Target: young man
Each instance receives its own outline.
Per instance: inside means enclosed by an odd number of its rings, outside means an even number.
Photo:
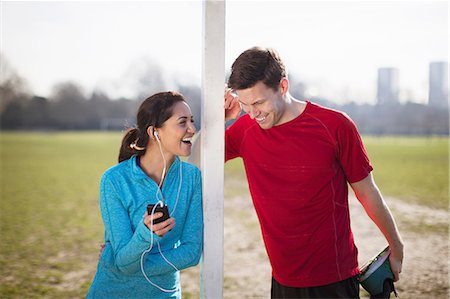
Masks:
[[[403,244],[394,220],[371,175],[372,167],[356,127],[352,120],[343,113],[320,106],[308,101],[304,102],[294,99],[289,93],[289,83],[284,65],[277,52],[272,49],[255,47],[245,51],[234,61],[225,95],[225,120],[238,118],[242,107],[246,113],[226,130],[226,160],[241,157],[244,163],[251,195],[260,223],[265,245],[272,268],[272,298],[359,298],[357,251],[350,226],[347,183],[349,183],[367,213],[386,238],[391,250],[389,259],[396,281],[401,271],[403,256]]]

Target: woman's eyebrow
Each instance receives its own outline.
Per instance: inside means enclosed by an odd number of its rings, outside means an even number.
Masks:
[[[187,116],[182,116],[180,117],[176,120],[187,119],[189,118],[188,116]],[[191,119],[192,117],[193,119],[193,116],[190,116]]]

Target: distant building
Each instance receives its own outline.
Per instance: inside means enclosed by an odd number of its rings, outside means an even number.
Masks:
[[[379,68],[378,71],[377,97],[377,104],[395,104],[399,103],[399,74],[398,69],[394,68]]]
[[[437,107],[448,107],[449,103],[448,94],[449,85],[448,78],[448,62],[432,62],[429,66],[429,87],[428,102],[430,106]]]

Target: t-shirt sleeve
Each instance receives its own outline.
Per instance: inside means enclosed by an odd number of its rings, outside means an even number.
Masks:
[[[359,133],[355,124],[352,119],[345,114],[342,114],[342,120],[339,125],[337,133],[338,153],[338,159],[343,169],[348,182],[350,183],[354,183],[366,178],[373,169]]]
[[[244,125],[244,120],[245,116],[242,116],[237,120],[229,127],[225,130],[225,161],[227,161],[241,156],[241,146],[243,138]]]

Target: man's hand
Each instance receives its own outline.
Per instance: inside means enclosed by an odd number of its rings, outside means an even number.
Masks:
[[[227,87],[225,87],[224,98],[225,117],[225,121],[230,121],[228,120],[236,119],[239,115],[241,111],[241,107],[237,96],[232,94],[232,89]]]
[[[389,256],[389,261],[391,268],[392,271],[394,275],[394,281],[398,281],[400,277],[400,274],[402,270],[403,254],[403,246],[399,247],[401,248],[390,248],[391,252]]]
[[[105,243],[104,243],[100,245],[100,249],[98,257],[98,259],[99,261],[106,245]]]
[[[402,269],[403,255],[403,242],[394,219],[379,190],[374,181],[371,172],[366,178],[358,182],[350,183],[353,189],[357,198],[360,202],[369,216],[384,235],[389,245],[391,253],[390,254],[389,259],[394,277],[394,281],[398,281]]]

